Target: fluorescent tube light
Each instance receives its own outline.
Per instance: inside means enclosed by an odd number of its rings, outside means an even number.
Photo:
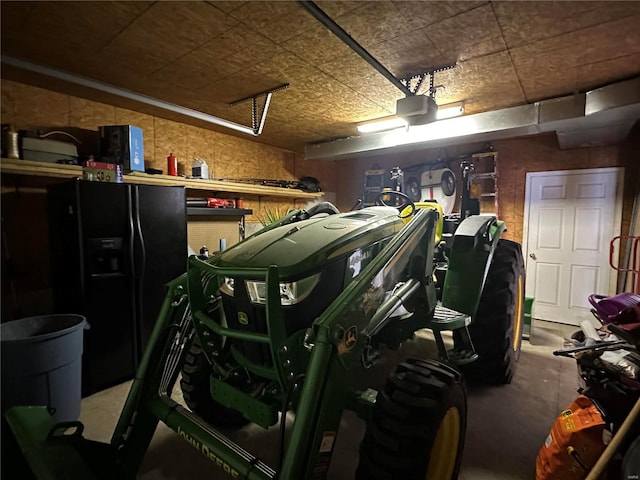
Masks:
[[[436,117],[439,121],[440,120],[451,118],[462,115],[464,112],[464,102],[456,102],[449,104],[438,106]]]
[[[357,130],[361,133],[370,133],[377,132],[394,129],[407,126],[407,122],[403,119],[396,117],[385,117],[380,119],[358,125],[357,126]]]

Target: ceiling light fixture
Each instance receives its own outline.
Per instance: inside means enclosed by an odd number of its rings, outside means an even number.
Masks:
[[[402,127],[406,127],[411,124],[429,123],[434,120],[441,120],[461,116],[464,112],[464,103],[461,101],[439,106],[428,97],[420,95],[413,97],[408,97],[400,100],[400,107],[395,116],[388,116],[358,124],[356,128],[361,133],[372,133],[396,129]],[[435,112],[428,113],[428,100],[432,101],[432,108]],[[420,106],[421,110],[415,110],[416,105]]]
[[[377,132],[394,129],[407,126],[407,122],[403,119],[395,116],[391,116],[389,117],[385,117],[371,121],[365,122],[357,125],[357,130],[361,133],[370,133]]]
[[[464,102],[453,102],[455,103],[446,104],[438,107],[436,115],[437,120],[441,120],[456,117],[464,114]]]

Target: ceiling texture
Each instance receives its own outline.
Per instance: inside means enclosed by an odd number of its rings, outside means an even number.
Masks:
[[[266,92],[274,89],[262,133],[253,139],[263,143],[301,152],[308,145],[356,136],[356,123],[395,114],[397,100],[406,94],[311,15],[299,2],[271,1],[45,2],[1,1],[1,25],[2,77],[100,100],[107,97],[83,86],[41,75],[17,66],[12,59],[97,81],[243,125],[252,126],[252,96],[260,112]],[[417,94],[427,93],[431,78],[436,89],[435,100],[439,105],[464,101],[465,115],[496,111],[584,92],[640,75],[640,2],[434,1],[320,1],[315,4],[398,80],[451,64],[456,67],[427,76]],[[154,109],[153,114],[232,134],[250,136],[196,119]],[[127,99],[109,98],[110,102],[145,112],[150,108]]]

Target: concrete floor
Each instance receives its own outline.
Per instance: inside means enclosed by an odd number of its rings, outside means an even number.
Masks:
[[[533,480],[535,476],[535,459],[557,415],[577,396],[578,380],[576,364],[572,359],[553,356],[552,351],[563,347],[563,339],[579,328],[534,320],[534,327],[530,340],[524,341],[515,379],[510,385],[495,387],[468,387],[468,424],[460,480]],[[229,477],[165,426],[160,423],[139,473],[139,480],[225,479]],[[81,410],[81,420],[85,425],[85,436],[91,439],[108,442],[129,388],[128,382],[83,399]],[[335,480],[352,478],[357,464],[359,443],[363,435],[364,423],[349,411],[343,417],[328,478]],[[256,426],[248,426],[229,435],[238,443],[270,465],[276,465],[277,426],[266,431]],[[400,358],[426,356],[434,358],[435,345],[429,332],[404,345],[396,358],[389,358],[387,362],[367,372],[370,381],[382,385],[387,372]]]

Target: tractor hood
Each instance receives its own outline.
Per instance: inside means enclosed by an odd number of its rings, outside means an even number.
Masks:
[[[390,207],[370,207],[361,210],[331,215],[319,218],[314,218],[282,226],[266,232],[256,234],[222,253],[217,262],[221,267],[266,268],[274,264],[279,267],[280,278],[292,279],[322,270],[326,264],[349,254],[358,249],[394,235],[403,227],[403,222],[399,217],[397,209]]]

